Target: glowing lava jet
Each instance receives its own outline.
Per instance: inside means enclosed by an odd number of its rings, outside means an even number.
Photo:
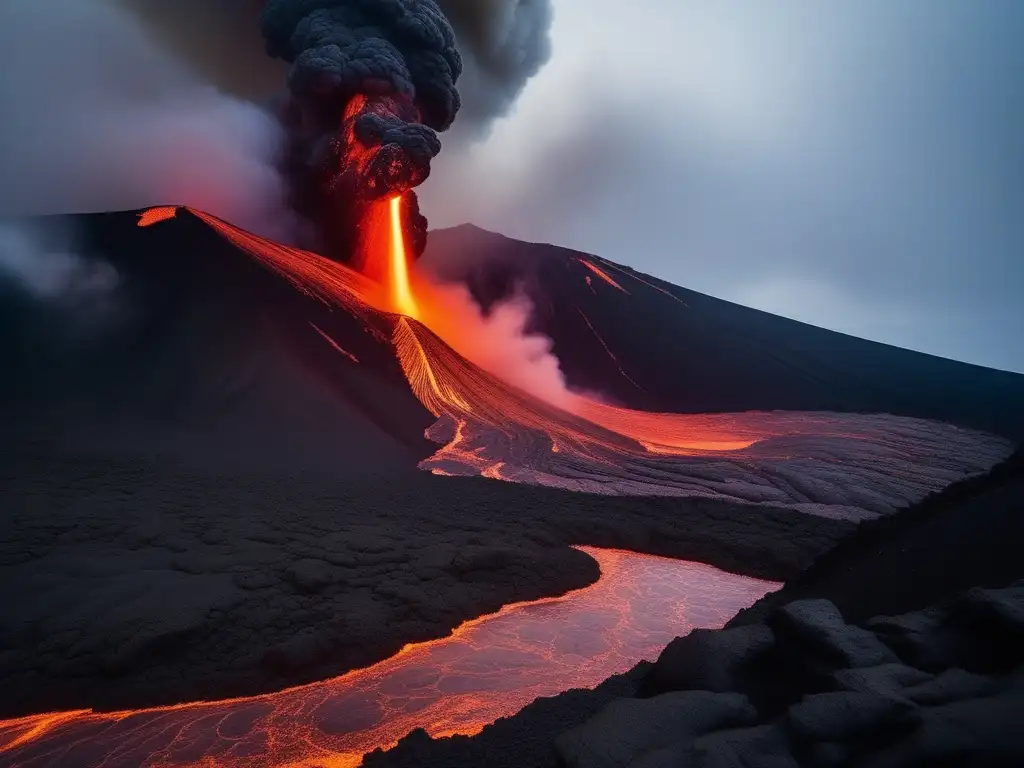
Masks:
[[[389,247],[391,271],[391,295],[394,308],[402,314],[415,318],[418,312],[410,283],[408,269],[407,252],[402,224],[402,196],[396,196],[391,199],[389,204],[390,220],[390,240]]]

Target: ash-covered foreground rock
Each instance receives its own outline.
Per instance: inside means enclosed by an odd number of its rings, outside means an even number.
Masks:
[[[422,732],[408,736],[392,752],[375,752],[364,759],[366,768],[439,768],[443,766],[555,766],[567,768],[795,768],[1024,765],[1024,603],[1024,581],[1004,589],[974,589],[922,611],[870,620],[863,626],[847,624],[829,600],[795,600],[771,613],[765,621],[716,631],[697,630],[670,643],[654,665],[644,664],[590,692],[579,691],[535,702],[518,715],[492,725],[475,737],[431,740]]]
[[[803,600],[784,605],[763,623],[710,632],[698,630],[669,644],[640,686],[641,698],[615,700],[593,718],[554,740],[560,763],[573,768],[618,768],[792,766],[870,766],[880,768],[927,765],[1024,765],[1024,585],[1020,582],[1003,590],[975,589],[924,611],[870,620],[865,628],[847,624],[828,600]]]

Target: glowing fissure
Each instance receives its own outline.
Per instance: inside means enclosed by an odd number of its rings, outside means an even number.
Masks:
[[[666,289],[656,285],[640,277],[633,272],[629,272],[615,264],[606,261],[602,259],[603,262],[610,268],[615,270],[652,289],[657,291],[679,303],[688,306],[683,300]],[[592,264],[585,262],[591,269],[598,269]]]
[[[334,339],[320,328],[311,322],[310,326],[336,350],[347,357],[355,363],[359,362],[358,358],[353,354],[339,345]]]
[[[413,729],[423,727],[433,736],[477,733],[485,724],[512,714],[536,698],[596,684],[633,666],[640,659],[654,659],[668,641],[697,627],[716,628],[778,585],[723,572],[709,566],[619,551],[582,548],[599,562],[602,577],[593,585],[560,597],[506,606],[496,613],[464,623],[443,639],[405,646],[398,654],[378,664],[326,681],[262,696],[111,713],[77,711],[0,721],[0,755],[21,768],[61,765],[233,768],[351,768],[375,748],[389,748]]]
[[[637,388],[643,391],[642,387],[628,375],[617,358],[607,344],[603,338],[597,331],[583,310],[577,307],[577,311],[580,315],[589,329],[612,361],[614,362],[620,373],[623,377]]]
[[[587,260],[579,257],[575,259],[603,281],[609,285],[629,295],[629,292],[616,281],[606,272]],[[588,283],[590,282],[588,278]]]

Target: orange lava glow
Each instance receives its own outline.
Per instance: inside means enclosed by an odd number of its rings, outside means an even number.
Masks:
[[[140,214],[138,224],[139,227],[148,227],[160,222],[175,218],[178,206],[152,207]]]
[[[577,257],[577,261],[587,268],[607,284],[627,294],[630,293],[616,281],[606,272],[587,260],[582,258]]]
[[[401,211],[401,196],[396,196],[390,200],[389,208],[390,214],[390,278],[392,305],[400,314],[415,318],[419,313],[410,285],[404,233],[402,228]]]
[[[778,585],[722,572],[713,567],[627,552],[582,548],[599,562],[602,576],[596,584],[561,597],[511,605],[496,613],[464,623],[445,638],[407,646],[388,660],[331,680],[256,697],[109,713],[78,711],[0,721],[0,762],[25,768],[47,766],[245,768],[348,768],[359,765],[367,751],[390,747],[413,729],[423,728],[432,735],[473,734],[500,717],[511,715],[538,697],[554,695],[570,688],[588,687],[630,668],[641,659],[653,659],[670,639],[698,627],[716,628]]]
[[[679,303],[683,304],[688,307],[685,302],[670,291],[640,277],[635,272],[629,272],[610,262],[605,262],[606,266],[617,271],[650,288],[657,291]],[[596,269],[593,264],[587,264],[592,269]]]

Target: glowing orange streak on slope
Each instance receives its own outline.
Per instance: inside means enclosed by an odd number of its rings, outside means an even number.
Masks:
[[[607,266],[618,271],[627,276],[653,289],[662,293],[672,299],[686,306],[688,306],[684,301],[666,289],[658,286],[640,277],[633,272],[629,272],[615,264],[606,261],[602,259]]]
[[[669,639],[694,627],[716,627],[778,585],[722,572],[709,566],[626,552],[581,548],[598,561],[602,576],[595,584],[559,597],[505,606],[498,612],[462,624],[446,638],[405,646],[398,654],[380,663],[331,680],[261,696],[110,713],[78,711],[0,721],[0,755],[21,768],[62,765],[233,768],[353,768],[369,750],[390,747],[411,730],[422,727],[435,736],[476,733],[486,724],[515,712],[537,697],[595,684],[634,665],[639,658],[653,658]]]
[[[310,326],[336,350],[350,359],[354,362],[358,363],[359,361],[357,357],[353,354],[339,345],[334,339],[316,325],[311,322]]]
[[[629,294],[629,292],[616,281],[606,272],[587,260],[576,256],[576,260],[590,270],[602,280],[613,287],[625,293]]]

